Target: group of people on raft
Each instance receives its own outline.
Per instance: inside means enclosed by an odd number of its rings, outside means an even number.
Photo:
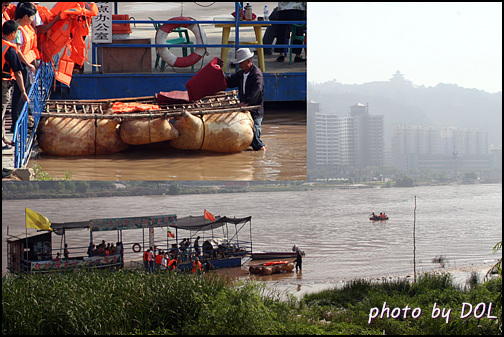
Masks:
[[[386,212],[380,212],[379,216],[378,214],[377,216],[373,211],[370,218],[370,220],[387,220],[388,218],[388,216],[384,213]]]
[[[169,251],[163,251],[156,248],[158,247],[151,247],[143,253],[143,257],[144,269],[148,272],[152,273],[156,271],[171,270],[176,270],[178,263],[177,256],[177,252]],[[200,261],[199,254],[195,254],[188,256],[190,262],[192,262],[192,273],[196,273],[200,274],[204,271],[207,271],[214,268],[208,260]]]

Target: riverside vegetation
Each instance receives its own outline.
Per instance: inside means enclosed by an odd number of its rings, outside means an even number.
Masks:
[[[502,276],[464,287],[455,286],[450,274],[423,274],[415,283],[405,280],[378,282],[355,280],[342,287],[304,295],[300,300],[289,294],[282,299],[279,293],[268,289],[262,283],[255,281],[234,281],[213,272],[202,276],[176,272],[160,272],[151,274],[136,270],[113,271],[69,271],[64,273],[2,276],[2,334],[138,334],[167,335],[190,334],[356,334],[502,334]],[[388,308],[421,308],[421,317],[377,318],[369,324],[370,310],[375,307],[382,308],[385,302]],[[459,313],[464,302],[475,305],[482,303],[493,305],[490,320],[486,315],[478,319],[475,314],[462,320]],[[450,308],[452,313],[448,324],[443,317],[433,318],[431,314],[434,303],[439,308]]]
[[[263,192],[288,191],[302,191],[318,189],[347,188],[365,188],[380,187],[384,188],[399,187],[409,187],[423,185],[437,185],[456,184],[465,182],[421,182],[402,177],[393,182],[368,182],[355,185],[347,180],[339,181],[319,181],[315,182],[297,181],[266,181],[234,182],[212,181],[124,181],[121,182],[103,181],[48,180],[44,181],[2,181],[2,200],[27,199],[77,198],[87,198],[121,196],[164,195],[204,194]]]

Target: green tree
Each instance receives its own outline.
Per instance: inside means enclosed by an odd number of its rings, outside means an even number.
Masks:
[[[75,183],[76,191],[76,192],[81,193],[85,193],[89,190],[90,186],[90,185],[88,182],[84,181],[78,181]]]
[[[179,186],[176,182],[171,183],[168,190],[168,194],[173,195],[179,195],[181,194],[181,190]]]

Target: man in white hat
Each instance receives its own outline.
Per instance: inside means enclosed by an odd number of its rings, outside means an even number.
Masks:
[[[250,111],[252,117],[254,121],[254,138],[251,145],[255,151],[261,150],[266,152],[266,147],[260,138],[261,134],[261,125],[264,114],[264,81],[262,71],[255,65],[252,62],[253,53],[247,48],[241,48],[236,51],[236,59],[231,63],[238,64],[240,69],[234,74],[226,75],[226,80],[228,88],[238,87],[239,91],[240,106],[246,106],[261,105],[260,109]]]

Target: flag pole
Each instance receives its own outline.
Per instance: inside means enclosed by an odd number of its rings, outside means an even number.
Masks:
[[[26,264],[29,262],[27,262],[28,260],[28,245],[27,232],[26,219],[27,213],[26,215],[27,211],[26,213],[26,206],[25,209],[25,248],[26,254],[25,259],[26,257]]]

